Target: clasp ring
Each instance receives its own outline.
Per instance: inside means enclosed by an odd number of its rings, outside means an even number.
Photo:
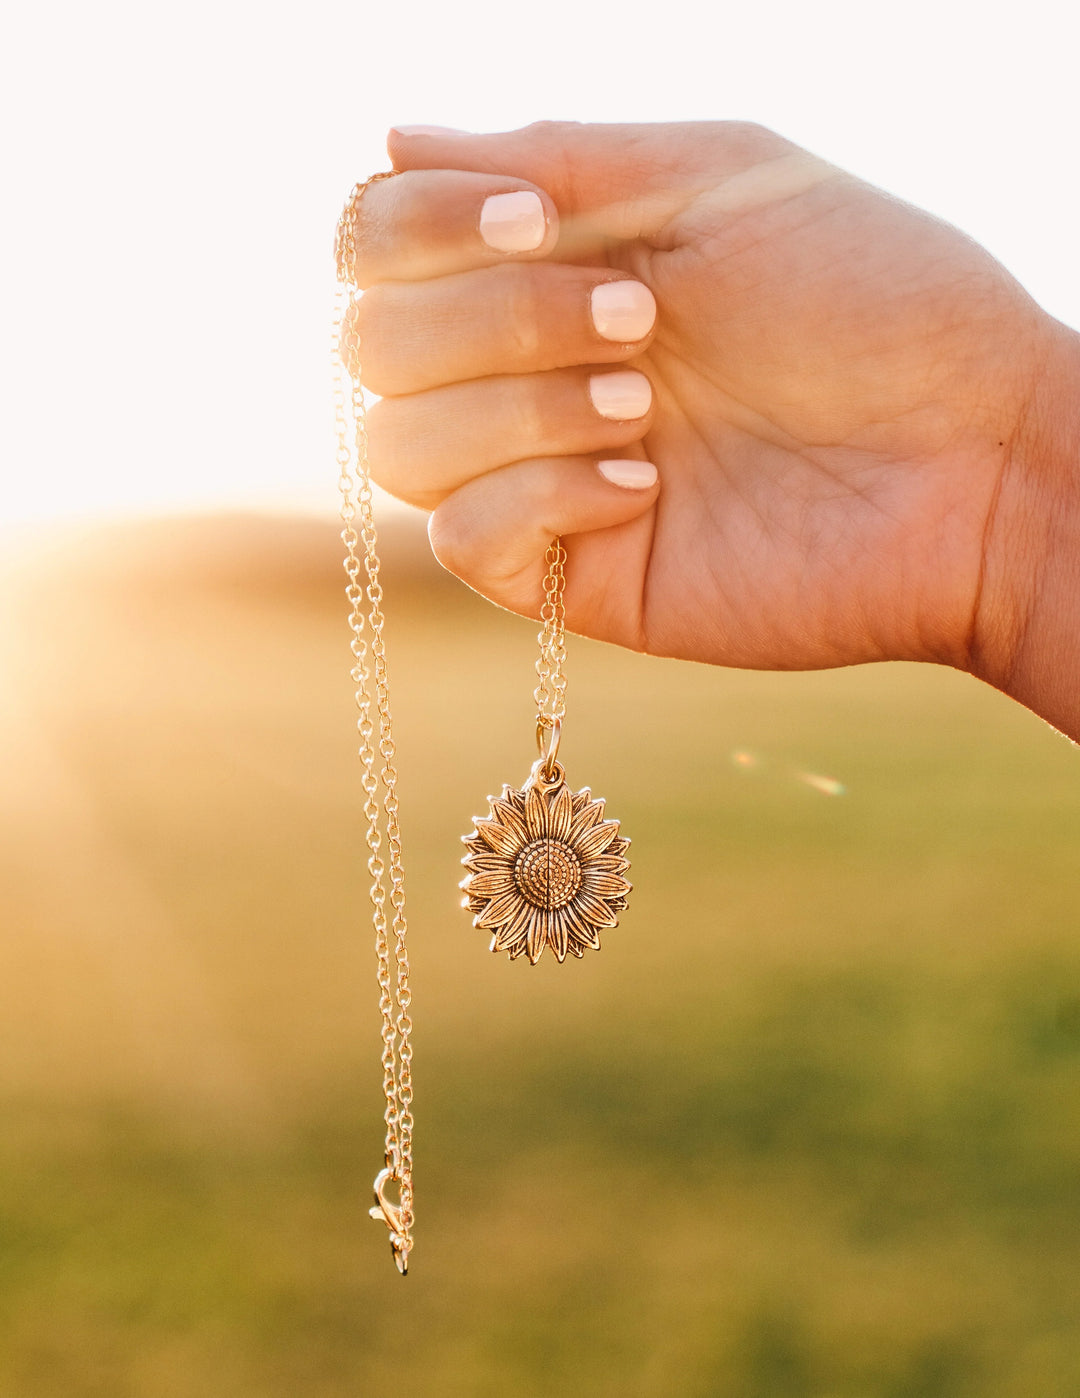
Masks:
[[[388,1165],[375,1177],[374,1186],[375,1206],[369,1210],[370,1217],[385,1224],[388,1228],[393,1257],[399,1273],[406,1276],[408,1268],[408,1256],[412,1241],[405,1228],[403,1218],[404,1206],[389,1199],[386,1194],[386,1186],[391,1183],[400,1183],[395,1165]]]

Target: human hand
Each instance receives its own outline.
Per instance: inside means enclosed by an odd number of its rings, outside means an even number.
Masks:
[[[430,537],[439,560],[496,603],[535,617],[541,600],[544,552],[552,534],[563,534],[568,552],[566,608],[569,629],[654,653],[755,668],[814,668],[882,659],[934,660],[972,669],[1001,684],[1025,632],[1041,540],[1031,481],[1041,467],[1045,387],[1066,335],[988,254],[961,234],[754,126],[706,123],[647,127],[548,125],[497,135],[391,133],[390,152],[401,177],[369,186],[358,213],[360,277],[371,287],[356,310],[365,382],[384,398],[370,413],[373,474],[394,494],[432,510]],[[479,235],[486,196],[532,189],[541,196],[547,229],[533,251],[494,252]],[[659,308],[655,328],[631,340],[603,338],[588,313],[595,286],[630,279],[649,287]],[[591,375],[629,367],[652,382],[652,408],[628,422],[601,417],[589,394]],[[659,481],[637,488],[608,482],[595,463],[610,457],[651,461]]]

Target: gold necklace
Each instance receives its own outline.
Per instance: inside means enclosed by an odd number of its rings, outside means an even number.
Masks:
[[[356,228],[360,202],[368,185],[395,172],[381,172],[354,186],[338,222],[332,349],[333,397],[352,668],[361,766],[381,1023],[385,1135],[384,1165],[375,1178],[372,1217],[386,1225],[396,1267],[405,1276],[413,1243],[411,990],[396,766],[388,682],[376,524],[373,511],[359,337],[345,310],[359,294]],[[535,695],[538,756],[522,788],[504,786],[501,798],[489,797],[490,810],[465,838],[463,905],[472,911],[474,926],[491,931],[491,950],[535,961],[549,948],[559,961],[600,947],[600,930],[615,926],[632,886],[626,879],[628,839],[619,835],[619,821],[604,818],[604,802],[585,789],[571,791],[558,758],[566,696],[564,613],[566,549],[556,537],[547,550]]]
[[[504,786],[501,798],[489,798],[490,816],[474,821],[474,830],[464,838],[466,848],[463,904],[474,913],[474,926],[492,931],[491,951],[506,951],[511,961],[524,953],[534,965],[548,948],[561,964],[568,954],[581,958],[586,949],[600,949],[600,930],[617,925],[617,912],[624,910],[631,885],[625,878],[629,840],[619,835],[619,821],[604,819],[604,800],[592,798],[588,787],[573,793],[558,760],[566,693],[564,621],[565,549],[559,537],[549,545],[536,687],[538,757],[522,789]]]
[[[338,223],[336,249],[337,269],[331,353],[344,560],[353,663],[350,673],[355,689],[369,871],[381,1018],[385,1135],[384,1165],[375,1179],[373,1216],[386,1224],[396,1267],[405,1276],[413,1240],[411,1021],[404,878],[398,812],[397,779],[385,649],[380,571],[367,450],[366,408],[361,385],[360,344],[355,329],[344,329],[346,306],[357,292],[355,227],[358,205],[367,184],[356,185]]]

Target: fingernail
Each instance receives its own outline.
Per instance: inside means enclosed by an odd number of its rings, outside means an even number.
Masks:
[[[652,328],[656,317],[656,302],[650,290],[639,281],[626,280],[605,282],[594,287],[591,296],[591,314],[596,329],[603,338],[618,342],[631,342],[644,338]]]
[[[443,126],[421,124],[419,125],[399,125],[391,128],[392,132],[408,137],[421,135],[432,136],[452,136],[470,134],[462,130]]]
[[[611,483],[621,487],[633,489],[646,489],[654,485],[658,478],[657,468],[650,462],[633,459],[610,459],[597,462],[599,472]]]
[[[484,202],[480,217],[480,233],[485,243],[494,250],[508,253],[533,251],[542,244],[546,231],[546,223],[543,205],[538,195],[531,191],[518,191],[490,196]]]
[[[632,370],[592,374],[589,380],[589,394],[593,407],[604,418],[620,421],[628,421],[644,416],[651,406],[652,396],[651,383],[644,373]]]

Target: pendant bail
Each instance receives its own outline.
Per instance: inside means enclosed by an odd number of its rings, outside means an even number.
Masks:
[[[561,719],[539,714],[537,721],[536,735],[540,762],[540,769],[546,781],[550,781],[554,774],[561,737]]]

